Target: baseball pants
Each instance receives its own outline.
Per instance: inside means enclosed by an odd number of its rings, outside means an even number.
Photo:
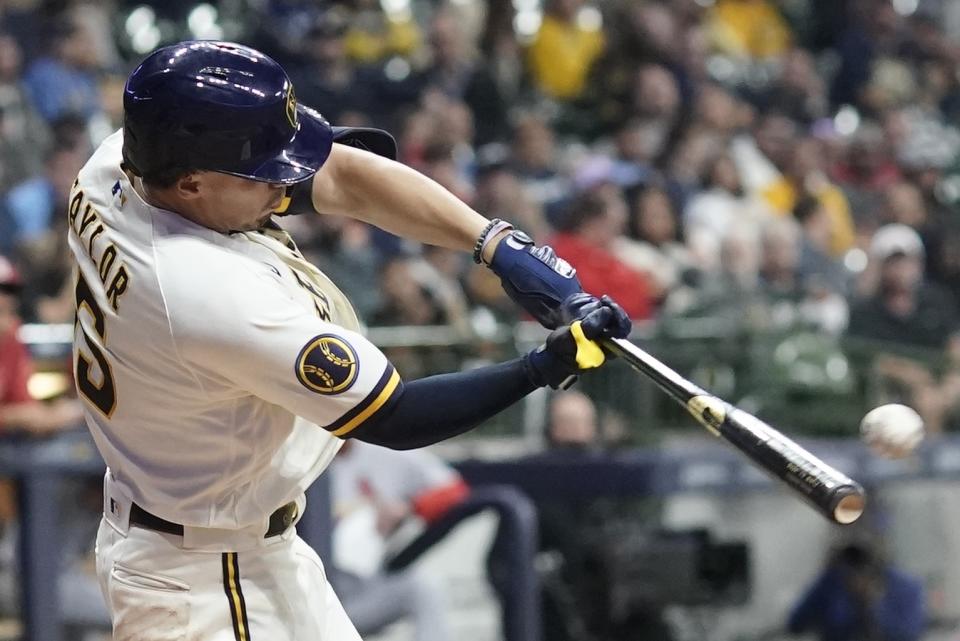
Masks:
[[[97,538],[97,575],[112,617],[113,641],[361,641],[329,583],[319,558],[311,547],[293,533],[275,537],[267,544],[238,552],[202,551],[182,548],[182,537],[130,526],[105,517],[101,522]]]

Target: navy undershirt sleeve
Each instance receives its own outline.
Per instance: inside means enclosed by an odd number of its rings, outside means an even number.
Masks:
[[[511,405],[537,388],[531,378],[524,358],[457,373],[443,374],[406,382],[376,414],[349,433],[349,437],[394,449],[414,449],[442,441],[467,431]]]

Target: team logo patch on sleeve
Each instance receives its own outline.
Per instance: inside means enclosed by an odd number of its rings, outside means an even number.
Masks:
[[[359,365],[356,351],[344,338],[330,334],[324,334],[315,337],[301,350],[298,356],[295,369],[297,377],[301,384],[311,391],[322,394],[338,394],[350,388],[356,379]]]

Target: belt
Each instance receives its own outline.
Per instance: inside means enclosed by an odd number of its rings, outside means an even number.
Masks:
[[[129,522],[131,526],[137,526],[156,531],[180,536],[184,536],[184,526],[179,524],[168,521],[150,513],[134,503],[131,505]],[[298,509],[296,502],[291,502],[279,508],[270,515],[268,528],[264,538],[270,538],[282,534],[291,526],[297,517]]]

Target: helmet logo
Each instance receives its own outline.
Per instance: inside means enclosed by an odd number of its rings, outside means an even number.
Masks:
[[[288,121],[295,130],[299,127],[297,108],[297,103],[292,84],[289,86],[286,98],[286,116]]]

